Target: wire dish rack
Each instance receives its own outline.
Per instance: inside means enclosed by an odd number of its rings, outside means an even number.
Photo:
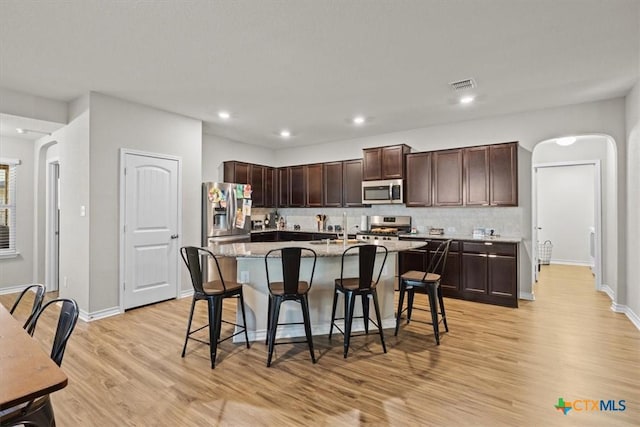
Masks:
[[[550,240],[546,240],[546,241],[542,243],[538,243],[538,254],[539,264],[544,265],[549,265],[552,253],[553,245]]]

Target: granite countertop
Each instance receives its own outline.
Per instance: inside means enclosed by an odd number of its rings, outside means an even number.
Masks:
[[[251,231],[252,234],[265,233],[280,231],[289,232],[311,233],[320,234],[326,234],[335,236],[339,233],[342,236],[342,231],[338,232],[334,231],[328,231],[326,230],[318,231],[317,228],[303,228],[296,230],[290,227],[283,229],[271,228],[252,230]],[[354,232],[349,234],[355,234]]]
[[[350,240],[346,246],[341,243],[328,243],[325,241],[315,241],[311,242],[307,241],[293,242],[268,242],[238,243],[219,245],[211,245],[208,247],[215,255],[224,257],[247,258],[263,258],[270,249],[280,248],[294,246],[309,248],[316,252],[318,257],[340,257],[346,248],[363,243]],[[407,241],[385,241],[384,245],[390,253],[402,251],[423,246],[423,242]]]
[[[256,230],[251,230],[251,233],[270,233],[276,231],[286,231],[294,233],[307,233],[324,234],[328,234],[334,236],[337,234],[342,234],[342,231],[335,231],[322,230],[320,231],[316,228],[302,228],[298,230],[294,230],[293,227],[288,227],[286,228],[280,228],[282,229],[274,228],[265,228],[264,230],[260,229]],[[353,234],[355,233],[350,233]]]
[[[475,238],[471,235],[465,234],[457,234],[431,235],[427,233],[405,233],[398,236],[401,238],[430,239],[438,240],[439,239],[443,240],[448,239],[470,241],[491,242],[514,243],[520,243],[523,239],[521,237],[505,236],[498,236],[479,238]]]

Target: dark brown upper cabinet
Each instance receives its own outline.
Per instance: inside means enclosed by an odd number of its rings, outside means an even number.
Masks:
[[[245,184],[249,184],[251,180],[250,173],[251,165],[248,163],[233,161],[227,161],[223,163],[224,167],[224,182],[233,183]]]
[[[489,146],[483,146],[479,147],[464,148],[465,189],[465,205],[477,205],[488,206],[490,202],[489,197],[489,172],[490,168],[489,163]]]
[[[348,207],[355,207],[362,206],[362,192],[363,170],[363,159],[356,159],[354,160],[348,160],[343,162],[343,182],[342,186],[343,192],[343,206]]]
[[[273,207],[277,206],[277,169],[272,167],[266,167],[264,175],[264,207]]]
[[[424,207],[432,206],[432,152],[424,152],[422,153],[411,153],[406,155],[406,206],[413,207],[425,206]]]
[[[343,162],[330,162],[323,164],[324,196],[324,206],[331,207],[341,207],[343,203]]]
[[[277,172],[278,180],[277,178],[278,190],[278,207],[290,207],[290,191],[289,187],[290,177],[290,171],[288,167],[277,168],[278,174]]]
[[[454,149],[452,150],[437,151],[432,152],[433,158],[433,206],[459,206],[463,205],[463,149]]]
[[[509,144],[490,145],[490,164],[489,185],[490,205],[495,206],[518,206],[518,170],[517,155],[518,143],[507,143]]]
[[[290,199],[289,207],[305,207],[306,203],[306,191],[305,166],[293,166],[289,168],[289,184]]]
[[[465,159],[465,205],[494,206],[517,206],[518,201],[517,194],[517,143],[509,143],[466,148],[464,153]]]
[[[324,191],[323,168],[323,163],[315,164],[305,165],[306,173],[304,174],[306,178],[306,195],[305,206],[310,207],[322,207],[324,202],[324,196],[323,198]]]
[[[234,161],[228,161],[224,163],[224,182],[250,184],[252,188],[252,206],[257,207],[272,207],[276,206],[277,199],[276,192],[276,169],[266,166]]]
[[[374,148],[370,149],[363,149],[363,158],[364,162],[363,171],[363,180],[376,180],[381,179],[382,173],[382,148]]]
[[[267,167],[258,165],[250,165],[250,181],[252,192],[251,196],[252,200],[252,207],[265,207],[265,187],[264,183],[265,179],[265,174]]]
[[[369,148],[363,150],[363,180],[400,179],[404,178],[404,163],[405,155],[411,151],[410,147],[403,144],[393,146]]]

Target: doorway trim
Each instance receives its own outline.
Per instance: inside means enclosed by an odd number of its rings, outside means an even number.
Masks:
[[[594,160],[570,161],[565,161],[533,164],[532,167],[532,230],[532,240],[534,247],[534,261],[532,264],[532,283],[537,281],[537,271],[538,257],[537,253],[538,233],[538,209],[537,200],[538,192],[537,173],[538,169],[543,168],[562,167],[588,165],[594,166],[594,226],[595,230],[594,247],[594,256],[595,290],[607,292],[606,288],[602,285],[602,193],[601,170],[600,159]]]
[[[182,233],[182,161],[181,157],[165,154],[149,152],[124,148],[120,148],[119,183],[119,270],[118,278],[119,284],[119,310],[121,314],[125,312],[124,290],[125,278],[125,265],[126,259],[125,255],[126,235],[125,229],[126,211],[125,201],[126,197],[125,190],[125,160],[127,155],[136,155],[176,161],[178,169],[177,184],[177,205],[178,209],[177,214],[177,231],[178,237],[176,243],[179,249],[181,247]],[[180,298],[181,282],[181,278],[179,260],[179,256],[176,260],[178,270],[175,293],[175,298]]]
[[[46,179],[46,224],[45,228],[46,232],[45,236],[45,283],[48,291],[59,291],[59,203],[60,194],[59,181],[59,172],[60,162],[58,157],[47,160]]]

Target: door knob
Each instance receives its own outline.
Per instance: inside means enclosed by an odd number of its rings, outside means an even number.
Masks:
[[[179,237],[178,234],[174,234],[169,237],[172,239],[177,239]]]

